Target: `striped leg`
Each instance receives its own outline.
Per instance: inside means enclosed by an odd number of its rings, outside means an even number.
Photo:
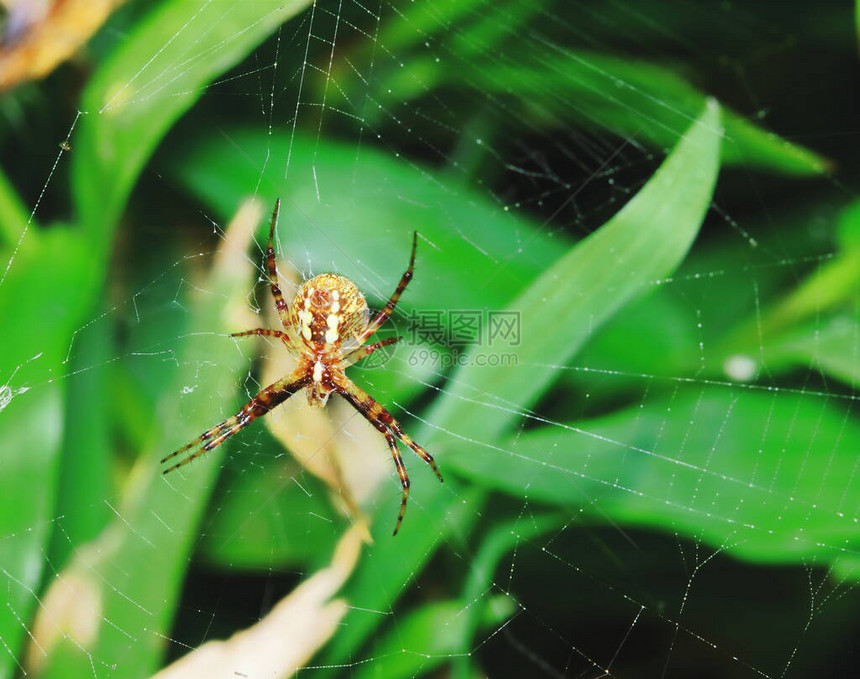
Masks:
[[[395,343],[403,339],[399,336],[379,341],[372,344],[360,347],[347,355],[344,359],[344,363],[343,368],[347,367],[368,356],[378,349]]]
[[[309,383],[308,378],[294,374],[265,388],[239,410],[237,414],[208,429],[190,443],[161,459],[162,464],[187,451],[199,446],[201,447],[162,472],[166,474],[179,468],[216,447],[260,416],[267,413]]]
[[[387,441],[399,475],[403,492],[400,510],[393,534],[397,534],[404,516],[409,493],[410,484],[403,460],[397,447],[395,437],[401,440],[430,465],[434,472],[441,482],[443,478],[432,456],[422,447],[413,441],[402,429],[399,423],[387,412],[383,406],[349,380],[343,377],[343,381],[335,384],[335,390],[385,436]]]
[[[410,488],[410,481],[401,455],[398,449],[396,440],[392,434],[388,431],[383,432],[391,452],[401,482],[402,490],[402,498],[397,520],[392,536],[397,534],[405,514]]]
[[[257,328],[250,330],[241,332],[231,333],[230,337],[240,337],[257,335],[260,336],[267,336],[276,337],[282,340],[287,340],[289,336],[285,333],[280,331],[263,328]]]
[[[285,329],[289,330],[289,323],[287,311],[287,305],[285,301],[281,290],[278,284],[277,268],[276,267],[274,245],[274,234],[280,206],[280,199],[277,199],[272,214],[270,224],[270,232],[266,254],[267,262],[268,276],[272,294],[279,317]]]
[[[409,265],[407,269],[402,276],[398,285],[391,297],[383,308],[372,321],[359,339],[359,343],[363,343],[375,332],[376,332],[389,317],[394,310],[399,299],[403,291],[411,280],[413,275],[415,258],[417,245],[417,232],[413,232],[413,239],[411,255]]]
[[[395,436],[405,443],[408,446],[428,464],[436,475],[440,482],[445,482],[437,466],[433,457],[421,446],[411,439],[401,428],[398,422],[392,418],[389,427]],[[392,417],[387,412],[383,411],[388,417]]]

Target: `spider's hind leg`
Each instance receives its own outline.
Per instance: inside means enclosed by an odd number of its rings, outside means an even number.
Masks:
[[[235,415],[208,429],[191,442],[166,456],[159,462],[162,464],[199,445],[201,447],[163,471],[164,475],[181,467],[214,448],[255,420],[285,401],[293,394],[308,384],[308,378],[294,374],[274,383],[260,392],[240,409]]]
[[[391,424],[388,425],[392,432],[426,462],[431,468],[440,482],[445,482],[432,455],[421,446],[411,439],[401,428],[398,422],[392,418]],[[383,411],[387,415],[387,411]]]
[[[390,432],[384,431],[383,433],[389,446],[401,482],[402,492],[402,498],[397,520],[392,535],[396,535],[404,518],[409,494],[410,484],[409,478],[401,455],[398,449],[396,440]]]
[[[397,534],[404,516],[409,493],[410,484],[404,463],[397,446],[395,437],[401,440],[430,465],[436,475],[441,482],[443,478],[432,456],[422,447],[413,441],[402,429],[400,425],[386,410],[382,405],[348,379],[335,383],[335,390],[360,413],[379,431],[384,435],[389,446],[401,483],[403,493],[400,510],[393,534]]]

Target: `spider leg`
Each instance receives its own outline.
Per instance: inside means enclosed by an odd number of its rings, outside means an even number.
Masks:
[[[417,244],[417,232],[413,232],[413,240],[409,266],[402,276],[400,281],[397,287],[385,306],[376,316],[364,332],[359,339],[359,343],[366,341],[390,316],[394,310],[401,295],[404,290],[413,277],[414,266]]]
[[[276,337],[283,340],[287,340],[289,336],[285,333],[280,331],[263,328],[257,328],[251,330],[233,333],[230,334],[231,337],[240,337],[256,335]]]
[[[402,490],[402,499],[395,527],[392,534],[393,535],[397,534],[405,514],[409,494],[410,484],[409,478],[401,455],[397,447],[396,438],[388,431],[383,432],[391,452],[401,482]]]
[[[334,385],[336,391],[359,412],[379,431],[384,435],[387,441],[399,475],[403,492],[402,497],[401,507],[393,534],[397,534],[404,516],[409,493],[410,484],[403,460],[397,447],[395,437],[401,440],[430,465],[434,472],[441,482],[443,478],[432,456],[422,447],[413,441],[402,429],[400,425],[385,409],[382,405],[345,377],[337,381]]]
[[[199,449],[163,471],[166,474],[183,466],[203,454],[213,449],[249,424],[258,417],[267,413],[309,383],[307,377],[294,374],[274,383],[261,391],[238,411],[235,415],[208,429],[188,444],[166,456],[159,462],[162,464],[199,445]]]
[[[379,341],[372,344],[360,347],[347,354],[343,359],[344,363],[343,367],[347,367],[368,356],[378,349],[395,343],[401,340],[403,336],[398,336]]]
[[[269,281],[276,308],[281,321],[285,329],[289,330],[290,327],[287,310],[287,305],[285,301],[281,290],[279,286],[275,259],[274,242],[274,233],[277,221],[280,205],[280,199],[277,199],[272,214],[270,224],[270,230],[266,254],[268,274]]]

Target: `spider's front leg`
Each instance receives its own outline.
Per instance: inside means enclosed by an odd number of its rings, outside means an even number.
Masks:
[[[213,449],[256,419],[285,401],[292,395],[307,385],[309,381],[306,375],[296,372],[264,389],[241,408],[235,415],[208,429],[191,442],[168,455],[161,460],[161,465],[186,451],[200,445],[200,449],[195,451],[177,463],[164,470],[164,475],[183,466],[203,454]]]
[[[400,425],[385,409],[382,405],[344,376],[335,383],[335,390],[385,436],[401,481],[402,491],[402,498],[401,505],[393,535],[397,534],[404,517],[409,493],[410,483],[402,457],[398,449],[395,437],[401,440],[423,459],[428,463],[438,478],[442,482],[443,478],[432,456],[421,446],[412,440],[402,429]]]
[[[358,339],[358,343],[362,344],[381,327],[394,311],[401,295],[413,277],[415,260],[417,245],[417,232],[413,232],[413,239],[410,260],[408,267],[402,276],[394,292],[386,304],[384,308],[380,311]]]
[[[270,221],[270,228],[266,253],[267,273],[272,294],[277,312],[284,328],[288,331],[290,326],[288,314],[288,306],[284,298],[278,282],[278,276],[275,258],[274,241],[274,234],[277,222],[281,199],[277,198]]]

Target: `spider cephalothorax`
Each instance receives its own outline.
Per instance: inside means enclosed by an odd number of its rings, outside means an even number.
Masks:
[[[284,330],[259,328],[233,334],[234,337],[259,335],[279,338],[297,358],[298,366],[294,372],[264,389],[240,409],[238,413],[202,433],[198,438],[162,459],[163,463],[196,446],[200,448],[162,472],[167,474],[215,447],[262,415],[276,407],[302,388],[307,388],[308,403],[313,406],[323,406],[332,392],[338,393],[383,434],[389,446],[402,486],[402,501],[394,533],[398,531],[404,515],[409,491],[409,479],[395,440],[401,440],[428,463],[441,482],[442,478],[431,455],[408,436],[385,408],[352,382],[344,372],[347,367],[381,347],[399,341],[400,336],[365,345],[367,341],[391,315],[401,294],[412,277],[418,236],[414,233],[410,262],[395,291],[384,307],[372,320],[363,293],[349,280],[336,274],[328,273],[315,276],[302,284],[288,307],[278,284],[273,241],[280,201],[277,201],[271,219],[267,255],[269,284]]]

